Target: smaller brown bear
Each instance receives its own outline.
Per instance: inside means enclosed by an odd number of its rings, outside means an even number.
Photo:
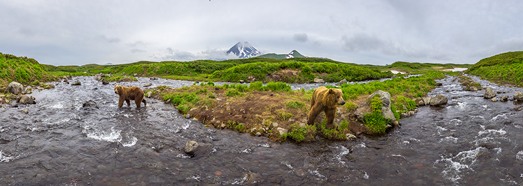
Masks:
[[[337,105],[344,105],[345,103],[343,98],[343,94],[341,89],[329,89],[323,86],[322,86],[315,89],[311,101],[311,108],[308,114],[308,120],[307,124],[311,125],[319,114],[323,111],[325,112],[327,120],[327,128],[333,128],[333,123],[336,111]]]
[[[144,92],[139,87],[131,86],[133,87],[128,87],[119,85],[115,85],[114,89],[115,93],[119,95],[118,109],[119,107],[120,109],[123,105],[123,101],[125,100],[129,108],[130,106],[130,100],[134,100],[137,107],[139,109],[142,101],[146,107],[146,101],[144,98]]]

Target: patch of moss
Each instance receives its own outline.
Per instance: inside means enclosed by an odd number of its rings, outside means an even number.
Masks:
[[[326,139],[335,140],[347,140],[347,136],[346,134],[350,132],[348,126],[349,128],[349,122],[346,120],[342,120],[337,127],[330,129],[326,128],[326,122],[322,122],[321,126],[320,124],[320,129],[321,133]]]
[[[299,124],[292,124],[289,129],[289,132],[283,135],[282,138],[285,139],[290,139],[296,142],[307,142],[314,141],[316,133],[316,127],[313,125],[307,125],[303,127],[300,127]]]

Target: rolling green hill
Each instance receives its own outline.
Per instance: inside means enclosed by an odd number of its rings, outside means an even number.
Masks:
[[[37,80],[41,82],[48,81],[54,79],[52,75],[49,74],[44,66],[38,63],[35,59],[24,57],[20,57],[13,55],[0,53],[0,69],[0,86],[6,86],[9,82],[14,81],[19,82],[23,84],[29,84],[34,82]]]
[[[523,51],[516,51],[514,52],[509,52],[503,53],[486,58],[481,60],[468,69],[465,73],[478,76],[484,79],[498,83],[505,84],[510,84],[518,86],[523,86]]]

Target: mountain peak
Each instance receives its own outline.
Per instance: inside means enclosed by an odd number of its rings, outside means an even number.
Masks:
[[[296,50],[292,50],[286,57],[287,59],[292,58],[303,58],[306,56],[304,56]]]
[[[230,54],[232,53],[240,58],[247,58],[256,56],[260,54],[262,54],[248,42],[246,41],[242,41],[244,42],[239,42],[232,47],[225,53]]]

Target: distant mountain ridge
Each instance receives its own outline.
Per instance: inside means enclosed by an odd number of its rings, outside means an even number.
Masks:
[[[261,52],[260,52],[249,43],[245,41],[243,42],[239,42],[232,47],[226,52],[228,55],[233,54],[240,58],[248,58],[257,56],[261,54]]]
[[[283,59],[300,58],[305,58],[307,57],[303,55],[296,50],[292,50],[290,53],[286,54],[282,54],[270,53],[258,56],[258,57],[263,58],[279,59]]]

